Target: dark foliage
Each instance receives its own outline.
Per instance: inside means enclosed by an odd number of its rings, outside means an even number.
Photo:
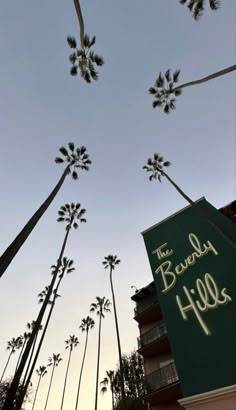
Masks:
[[[143,398],[145,394],[144,370],[142,358],[135,350],[129,354],[126,355],[122,355],[123,368],[124,374],[125,393],[127,400],[128,406],[128,410],[146,410],[147,408],[143,402]],[[120,381],[120,370],[118,365],[115,371],[113,381],[113,387],[115,407],[116,410],[123,410],[122,405],[121,396]]]
[[[149,180],[151,181],[154,179],[158,179],[160,183],[161,182],[161,178],[163,175],[163,171],[164,167],[168,167],[172,164],[168,161],[164,161],[164,159],[160,154],[156,153],[155,153],[153,157],[154,158],[148,158],[147,162],[143,167],[144,170],[151,173],[150,177],[149,175]]]
[[[77,43],[75,38],[70,36],[67,37],[67,42],[69,46],[73,51],[69,56],[69,60],[71,64],[70,72],[72,76],[77,76],[78,72],[79,72],[81,76],[87,83],[91,83],[93,79],[95,82],[98,78],[98,73],[96,70],[96,66],[103,66],[104,62],[103,58],[99,55],[94,53],[90,48],[96,43],[96,38],[94,35],[91,39],[87,34],[85,34],[83,47],[79,48],[77,47]]]
[[[4,379],[0,384],[0,410],[2,409],[6,398],[6,396],[11,384],[12,379]],[[28,389],[28,391],[25,397],[24,403],[29,402],[30,400],[31,393],[31,389]],[[14,404],[15,404],[17,399],[19,396],[22,387],[21,383],[18,388],[16,398]],[[23,407],[22,410],[24,410]]]
[[[78,222],[83,223],[87,222],[86,221],[85,217],[84,219],[83,217],[86,211],[85,209],[82,209],[80,204],[78,202],[77,204],[71,203],[70,205],[66,203],[63,207],[62,205],[58,213],[59,216],[57,220],[59,222],[67,222],[66,229],[68,229],[72,226],[73,228],[77,229],[79,226]]]
[[[183,92],[179,89],[175,90],[176,84],[178,83],[179,79],[180,70],[176,70],[172,76],[169,68],[164,75],[160,72],[158,77],[155,82],[155,85],[149,89],[149,93],[154,96],[153,108],[159,107],[163,109],[166,114],[168,114],[177,107],[175,105],[177,95],[178,97]]]
[[[216,11],[214,10],[218,10],[220,6],[220,0],[179,0],[179,3],[183,5],[187,5],[188,8],[192,14],[193,18],[196,20],[198,20],[203,14],[205,7],[205,3],[208,1],[210,9]]]
[[[70,164],[70,168],[67,173],[71,173],[73,179],[76,180],[78,179],[78,171],[79,169],[87,171],[90,169],[89,167],[92,163],[87,152],[87,150],[85,146],[83,146],[75,148],[75,147],[74,143],[70,142],[69,141],[68,146],[69,150],[63,146],[62,146],[59,150],[62,155],[62,157],[57,157],[55,158],[55,162],[60,164],[66,162]]]

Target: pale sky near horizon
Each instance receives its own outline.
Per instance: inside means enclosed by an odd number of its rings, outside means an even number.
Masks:
[[[108,273],[102,266],[103,257],[111,253],[117,255],[122,261],[114,273],[114,280],[123,353],[128,353],[137,346],[138,327],[133,319],[132,285],[143,287],[153,280],[141,232],[187,204],[166,181],[150,183],[142,168],[148,157],[157,151],[173,163],[168,173],[194,200],[203,196],[217,208],[236,199],[235,72],[204,84],[186,89],[177,101],[177,109],[168,116],[160,110],[152,108],[152,97],[147,93],[160,71],[181,69],[180,83],[197,79],[234,64],[236,53],[236,4],[234,0],[223,1],[219,12],[210,12],[207,7],[204,16],[196,23],[187,9],[176,0],[130,0],[90,2],[81,1],[87,33],[97,37],[94,50],[104,57],[105,65],[99,68],[99,81],[90,85],[70,76],[68,56],[70,51],[65,39],[69,33],[78,37],[79,31],[73,1],[60,0],[56,2],[17,2],[13,7],[11,2],[3,2],[0,17],[0,48],[1,52],[0,83],[1,162],[0,182],[2,189],[2,212],[0,218],[0,253],[2,253],[60,178],[63,167],[54,163],[59,147],[73,141],[77,146],[85,145],[92,160],[91,170],[75,182],[68,178],[58,195],[2,278],[0,289],[0,370],[4,367],[7,357],[6,342],[25,331],[25,325],[36,317],[38,310],[37,295],[49,281],[50,266],[57,260],[64,233],[64,227],[56,222],[58,208],[66,202],[81,202],[81,206],[87,209],[87,223],[71,234],[65,255],[75,261],[76,272],[65,278],[49,330],[37,366],[45,364],[52,353],[62,353],[63,360],[56,372],[48,410],[59,410],[67,357],[63,342],[71,334],[76,334],[81,342],[74,352],[74,359],[69,376],[64,409],[74,409],[75,395],[83,350],[84,338],[79,331],[80,320],[88,315],[90,305],[98,295],[111,298]],[[90,410],[94,408],[97,344],[97,326],[91,331],[81,391],[81,408]],[[106,370],[114,369],[118,359],[113,313],[103,320],[100,380],[104,378]],[[49,374],[43,379],[35,410],[43,410],[49,379]],[[99,396],[99,410],[111,410],[111,396]],[[7,375],[13,374],[16,355],[8,369]]]

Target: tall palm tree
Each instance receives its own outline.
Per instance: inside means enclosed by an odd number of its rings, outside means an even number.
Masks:
[[[31,351],[28,362],[26,370],[24,376],[22,384],[24,387],[26,380],[27,376],[29,371],[36,345],[38,336],[40,329],[41,331],[43,327],[41,324],[37,333],[35,336]],[[36,322],[34,319],[31,323],[27,323],[27,328],[29,331],[29,335],[27,339],[28,340],[31,335],[33,331],[35,326],[36,326]]]
[[[36,372],[39,377],[36,390],[33,403],[32,410],[33,410],[35,405],[36,399],[38,392],[38,391],[40,384],[42,378],[46,375],[47,371],[47,370],[46,366],[40,366],[39,369],[36,370]]]
[[[68,151],[64,146],[59,149],[64,158],[58,157],[55,160],[56,163],[68,163],[59,181],[51,193],[26,224],[24,227],[5,251],[0,258],[0,277],[1,277],[15,256],[30,234],[53,200],[63,184],[65,180],[67,175],[71,174],[73,179],[76,180],[78,179],[78,170],[83,170],[88,171],[91,161],[84,146],[75,149],[74,143],[68,143],[69,149]]]
[[[20,337],[14,338],[7,342],[7,347],[5,348],[9,351],[10,351],[7,361],[2,374],[1,376],[0,383],[2,382],[3,378],[10,361],[11,357],[16,351],[16,350],[20,349],[23,343],[22,340],[21,335]]]
[[[25,391],[27,391],[37,360],[44,340],[51,318],[55,305],[56,300],[60,295],[58,294],[58,290],[65,273],[69,274],[75,270],[73,266],[73,260],[70,260],[65,257],[63,257],[60,268],[59,269],[58,283],[53,291],[53,299],[49,302],[50,306],[50,308],[46,322],[44,326],[43,330],[37,349],[27,380],[24,386]],[[46,286],[47,291],[43,291],[38,295],[39,297],[39,303],[43,303],[44,300],[47,294],[49,287],[50,286]],[[52,268],[52,274],[54,274],[55,273],[56,265],[54,265],[50,268]]]
[[[13,401],[16,394],[17,388],[24,369],[35,338],[37,334],[42,321],[49,301],[54,288],[58,273],[60,269],[61,263],[64,253],[68,239],[69,234],[72,228],[78,229],[79,223],[84,223],[87,221],[84,217],[86,210],[81,208],[80,204],[71,203],[71,205],[67,204],[64,206],[62,206],[58,212],[59,216],[57,220],[59,222],[66,222],[66,232],[57,262],[48,291],[41,308],[37,318],[35,326],[25,348],[21,361],[15,374],[10,388],[8,392],[7,396],[3,410],[9,410],[12,406]],[[20,397],[17,403],[16,410],[20,410],[26,391],[27,386],[26,386]],[[36,362],[35,359],[31,369],[31,373],[33,372]]]
[[[96,297],[96,302],[91,304],[90,311],[91,313],[96,312],[96,313],[99,317],[99,325],[98,340],[98,344],[97,365],[96,383],[95,402],[95,410],[97,410],[98,402],[98,391],[99,377],[100,357],[101,336],[101,319],[105,317],[105,313],[111,312],[110,311],[111,302],[107,299],[105,297],[99,298],[101,297]]]
[[[22,343],[22,347],[21,347],[19,356],[17,362],[15,370],[15,373],[17,369],[22,356],[22,354],[24,350],[26,343],[30,335],[30,333],[28,332],[24,332],[22,336],[21,335]]]
[[[111,371],[106,371],[106,375],[102,381],[100,383],[101,387],[102,385],[100,392],[101,394],[105,394],[107,392],[108,388],[109,385],[110,387],[112,398],[112,410],[114,410],[115,406],[114,401],[114,371],[110,370]]]
[[[199,205],[195,202],[187,195],[183,191],[169,176],[165,171],[165,167],[168,167],[172,164],[168,161],[164,161],[164,158],[159,154],[155,153],[153,158],[149,158],[143,168],[147,172],[152,174],[148,177],[150,181],[158,179],[161,183],[161,177],[165,177],[178,192],[191,206],[194,206],[197,211],[222,237],[225,240],[234,248],[236,248],[236,241],[223,231],[221,227],[214,221],[209,218],[201,208],[196,205]]]
[[[65,349],[69,349],[69,354],[67,366],[64,383],[61,405],[61,410],[63,409],[64,399],[66,387],[68,374],[71,359],[71,355],[73,350],[79,343],[78,338],[74,335],[70,335],[69,340],[68,338],[65,342],[66,346]]]
[[[51,379],[50,377],[49,387],[46,399],[44,410],[46,410],[48,402],[51,389],[54,373],[56,366],[57,368],[59,364],[62,360],[62,357],[61,359],[60,354],[55,354],[53,353],[52,357],[49,357],[49,362],[48,367],[51,367],[52,365]]]
[[[124,410],[126,410],[127,406],[126,405],[126,401],[124,383],[123,369],[122,358],[121,347],[119,330],[116,306],[115,296],[113,284],[112,274],[116,266],[121,263],[120,259],[118,259],[116,255],[113,255],[109,254],[108,256],[104,258],[103,264],[105,269],[109,269],[110,273],[110,282],[112,295],[112,299],[113,305],[116,330],[117,339],[118,351],[120,367],[121,382],[121,386],[122,399]]]
[[[85,359],[87,349],[88,337],[89,330],[93,328],[95,324],[94,320],[91,317],[87,316],[87,318],[82,319],[82,321],[80,327],[80,328],[82,332],[86,332],[85,346],[84,349],[83,357],[82,361],[80,374],[79,379],[77,393],[75,409],[76,410],[78,409],[78,405],[80,389],[82,376]]]

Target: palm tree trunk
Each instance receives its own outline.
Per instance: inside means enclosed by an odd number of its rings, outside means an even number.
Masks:
[[[167,178],[167,179],[172,185],[180,194],[181,196],[189,202],[191,206],[194,206],[198,213],[215,229],[223,238],[226,241],[235,249],[236,249],[236,244],[235,240],[228,235],[228,233],[225,233],[219,225],[210,219],[208,217],[205,213],[201,208],[197,206],[199,204],[195,202],[185,194],[177,184],[162,170],[161,169],[161,174]]]
[[[116,409],[115,408],[114,399],[114,391],[113,382],[111,379],[111,387],[112,401],[112,410]]]
[[[65,378],[63,391],[61,405],[61,410],[63,409],[64,399],[66,387],[67,380],[68,374],[70,364],[72,349],[71,347],[70,350],[68,361],[66,372]]]
[[[34,341],[30,356],[26,370],[23,380],[22,384],[24,387],[26,380],[30,367],[34,352],[38,336],[38,332],[37,334]]]
[[[84,352],[82,361],[80,374],[79,379],[78,388],[77,392],[76,403],[75,410],[76,410],[78,409],[78,405],[80,389],[82,377],[83,370],[85,359],[87,347],[88,337],[88,329],[86,332],[86,336]]]
[[[124,382],[124,376],[122,358],[121,347],[120,340],[118,323],[116,307],[114,289],[113,290],[112,271],[112,266],[110,269],[110,280],[112,295],[114,311],[115,322],[117,338],[118,351],[119,357],[120,368],[121,384],[121,389],[123,406],[124,410],[127,410],[126,399],[125,395]]]
[[[14,351],[11,351],[8,357],[8,360],[7,361],[1,377],[0,382],[1,383],[4,376],[6,370],[8,366],[11,356],[13,352]]]
[[[79,0],[74,0],[74,3],[77,15],[79,21],[80,31],[80,40],[81,48],[84,49],[84,23],[81,9],[80,5]]]
[[[30,337],[28,341],[20,363],[16,373],[12,381],[11,386],[8,391],[6,399],[2,410],[20,410],[24,399],[23,393],[19,398],[14,409],[14,401],[21,377],[24,369],[34,341],[34,339],[39,330],[41,324],[54,286],[61,263],[62,258],[64,253],[70,230],[71,224],[67,230],[63,243],[54,274],[46,296],[33,329]]]
[[[19,356],[17,362],[15,370],[15,374],[17,369],[22,356],[23,352],[27,339],[25,339],[22,346]]]
[[[48,391],[45,405],[44,410],[46,410],[47,406],[50,393],[52,382],[55,368],[55,364],[53,364],[53,367],[51,376],[50,380],[49,387]]]
[[[53,301],[50,308],[46,323],[45,323],[38,347],[33,361],[26,383],[23,383],[24,386],[22,394],[23,395],[25,396],[26,393],[35,367],[36,365],[39,354],[44,340],[52,314],[55,304],[57,292],[59,288],[63,276],[59,279],[56,289],[55,287],[55,292]]]
[[[0,277],[1,277],[15,256],[30,234],[53,200],[60,189],[68,173],[70,165],[68,165],[62,175],[59,181],[51,193],[43,203],[26,224],[24,227],[5,251],[0,258]]]
[[[76,399],[75,410],[77,410],[78,409],[79,397],[80,388],[82,377],[84,367],[84,363],[87,349],[88,339],[88,329],[86,332],[86,336],[84,348],[84,352],[82,361],[80,373],[79,377],[79,381],[77,393]]]
[[[197,204],[181,190],[181,189],[163,170],[161,170],[161,174],[167,178],[168,180],[180,194],[185,200],[189,202],[189,204],[193,206]]]
[[[34,408],[37,395],[40,383],[42,377],[42,373],[39,377],[39,378],[36,390],[33,404],[32,409],[33,410]]]
[[[173,93],[178,90],[195,85],[196,85],[209,81],[218,77],[229,73],[235,70],[236,70],[236,64],[225,69],[219,71],[203,78],[197,80],[182,84],[182,85],[176,87],[171,90],[171,93]]]
[[[101,333],[101,314],[100,312],[99,321],[99,326],[98,343],[98,348],[97,363],[97,367],[96,384],[95,401],[95,410],[97,410],[98,400],[98,390],[99,378],[99,374],[100,356],[100,351]]]

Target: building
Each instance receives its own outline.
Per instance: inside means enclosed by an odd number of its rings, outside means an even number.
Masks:
[[[182,398],[182,394],[179,380],[174,361],[171,351],[166,327],[163,318],[160,306],[157,298],[154,281],[148,285],[136,291],[131,299],[136,303],[134,318],[137,322],[139,326],[140,335],[138,338],[138,352],[143,356],[144,362],[146,384],[147,392],[145,400],[149,405],[150,410],[169,410],[184,409],[177,401]],[[236,201],[232,202],[218,210],[235,223],[236,223]]]
[[[161,309],[157,299],[154,282],[151,282],[149,285],[141,289],[134,294],[131,299],[137,303],[134,312],[134,319],[138,322],[140,334],[138,341],[138,352],[143,356],[144,364],[147,393],[145,400],[149,405],[151,410],[174,410],[182,408],[176,401],[182,397],[179,381],[169,344],[167,332],[165,325],[163,321]]]

